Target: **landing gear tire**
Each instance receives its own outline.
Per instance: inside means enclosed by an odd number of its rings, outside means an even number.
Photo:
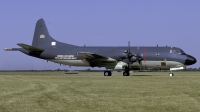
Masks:
[[[104,76],[112,76],[112,75],[111,71],[104,71]]]
[[[171,71],[170,70],[169,76],[174,76],[174,73]]]
[[[123,76],[129,76],[131,74],[127,71],[125,72],[123,72]]]
[[[174,74],[173,73],[169,73],[169,76],[174,76]]]

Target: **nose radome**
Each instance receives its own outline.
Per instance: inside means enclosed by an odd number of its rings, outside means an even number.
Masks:
[[[187,58],[185,62],[185,65],[192,65],[196,63],[197,61],[193,56],[189,55],[187,55]]]

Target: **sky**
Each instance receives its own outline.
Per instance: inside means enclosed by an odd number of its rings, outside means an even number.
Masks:
[[[129,40],[132,46],[156,46],[158,43],[158,46],[172,46],[181,48],[188,54],[192,55],[197,59],[197,63],[189,67],[199,68],[200,66],[199,60],[200,60],[199,50],[200,46],[200,0],[125,0],[53,0],[19,0],[15,1],[11,0],[0,0],[0,37],[1,41],[0,48],[0,52],[1,56],[0,61],[0,70],[39,70],[48,69],[53,70],[58,69],[86,69],[81,67],[77,67],[61,66],[57,64],[40,59],[34,58],[17,51],[13,52],[4,51],[4,48],[18,48],[17,43],[24,43],[30,45],[32,44],[33,35],[35,27],[36,21],[42,17],[45,21],[50,34],[53,38],[59,41],[80,46],[84,46],[84,44],[88,46],[127,46]]]

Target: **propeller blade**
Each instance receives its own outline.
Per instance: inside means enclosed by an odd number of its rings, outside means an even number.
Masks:
[[[130,52],[130,41],[128,41],[128,49],[129,47],[128,52],[129,54]]]
[[[141,61],[139,61],[140,69],[141,72],[142,70],[142,65]]]
[[[142,55],[144,54],[140,54],[139,49],[139,47],[137,47],[137,53],[135,54],[131,53],[130,42],[129,40],[128,42],[128,48],[126,53],[126,51],[124,52],[126,55],[127,56],[122,59],[122,61],[123,59],[125,63],[126,62],[129,69],[131,68],[131,64],[134,62],[138,62],[140,66],[140,69],[142,69],[141,61],[143,60],[143,56]]]

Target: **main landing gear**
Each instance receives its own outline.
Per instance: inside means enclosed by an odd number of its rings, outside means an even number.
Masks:
[[[112,72],[110,71],[104,71],[104,76],[111,76],[112,74]]]
[[[130,68],[129,67],[125,67],[125,69],[123,73],[123,76],[130,76]],[[112,72],[107,70],[108,71],[104,71],[104,76],[111,76],[112,74]]]
[[[130,68],[129,67],[125,67],[125,71],[123,72],[123,76],[129,76],[130,75],[129,70],[130,72]]]
[[[123,76],[129,76],[130,75],[129,71],[124,71],[123,74]]]
[[[110,71],[104,71],[104,76],[112,76],[112,72]],[[129,76],[130,75],[129,71],[124,71],[123,74],[123,76]]]

